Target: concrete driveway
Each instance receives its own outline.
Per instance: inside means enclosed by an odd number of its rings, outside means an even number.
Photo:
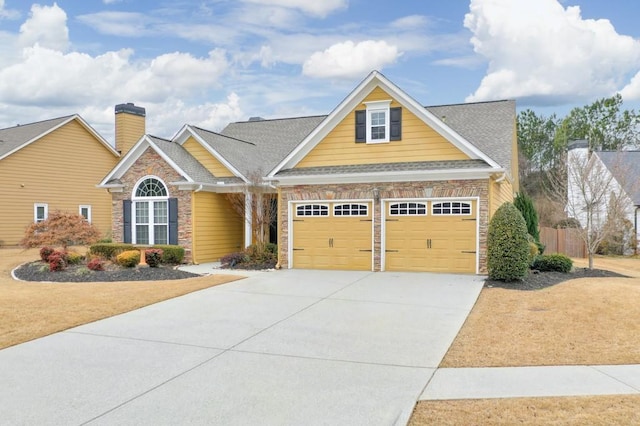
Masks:
[[[405,424],[416,401],[462,325],[482,287],[482,277],[438,274],[314,271],[297,270],[262,273],[240,281],[207,289],[0,351],[0,411],[3,424],[73,425],[160,424],[280,425],[284,424],[381,425]]]

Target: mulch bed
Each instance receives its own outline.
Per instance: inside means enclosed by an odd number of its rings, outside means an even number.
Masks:
[[[489,288],[496,287],[507,289],[531,291],[532,290],[538,290],[553,286],[568,280],[580,278],[597,278],[616,277],[629,278],[627,276],[606,270],[582,268],[574,268],[571,272],[567,273],[557,272],[530,272],[524,279],[509,282],[486,279],[484,286]]]
[[[72,265],[67,267],[64,271],[52,272],[48,271],[48,265],[40,261],[36,261],[22,265],[15,270],[15,275],[18,279],[26,281],[55,282],[106,282],[129,281],[153,281],[182,279],[198,277],[199,275],[165,266],[155,268],[145,267],[123,268],[108,268],[104,271],[89,271],[86,266],[78,265]]]

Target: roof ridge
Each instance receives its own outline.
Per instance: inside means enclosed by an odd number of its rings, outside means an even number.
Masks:
[[[190,125],[190,127],[210,133],[219,136],[229,139],[245,143],[253,146],[257,146],[255,143],[237,138],[229,136],[216,132],[201,128],[201,127]]]
[[[41,124],[46,122],[58,120],[71,118],[72,117],[79,116],[79,114],[75,113],[77,114],[72,114],[53,118],[41,120],[24,124],[19,124],[12,126],[4,128],[1,128],[0,131],[9,130],[34,125]]]
[[[449,104],[427,105],[424,106],[424,108],[449,107],[452,106],[459,106],[474,105],[494,103],[509,102],[515,102],[515,100],[511,99],[501,99],[499,100],[482,101],[474,102],[465,102]]]
[[[233,122],[233,124],[246,123],[258,123],[270,121],[294,120],[299,119],[310,118],[325,117],[329,114],[315,114],[317,115],[300,116],[288,117],[284,117],[268,119],[252,120],[239,121]]]

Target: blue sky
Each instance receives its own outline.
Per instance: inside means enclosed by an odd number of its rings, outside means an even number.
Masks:
[[[271,118],[329,113],[373,68],[379,70],[421,103],[431,105],[516,98],[519,109],[531,108],[545,114],[555,111],[565,113],[572,107],[621,92],[628,108],[636,108],[640,100],[640,29],[635,22],[640,13],[640,1],[562,0],[379,1],[375,0],[64,0],[34,3],[23,0],[0,0],[0,128],[78,112],[107,139],[113,139],[113,108],[116,103],[133,102],[147,109],[147,132],[169,138],[186,123],[218,131],[227,123],[255,116]]]

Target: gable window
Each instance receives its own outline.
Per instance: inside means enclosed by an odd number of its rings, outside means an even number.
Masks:
[[[48,204],[42,203],[35,203],[34,206],[34,222],[38,223],[43,221],[47,219],[48,215]]]
[[[334,206],[334,216],[368,216],[368,206],[365,204],[341,204]]]
[[[81,215],[87,222],[91,223],[91,206],[89,205],[80,205],[79,208],[79,215]]]
[[[325,216],[325,217],[329,215],[329,209],[327,205],[319,204],[305,204],[296,206],[296,216]]]
[[[133,201],[133,216],[134,222],[133,231],[133,244],[169,244],[169,219],[168,192],[164,183],[158,179],[153,177],[148,177],[139,182],[134,193]]]
[[[434,203],[432,206],[432,215],[471,215],[471,204],[466,202],[442,202],[438,203]]]
[[[396,203],[390,204],[389,208],[389,212],[390,216],[424,216],[427,214],[426,203],[410,202],[402,202],[400,203]]]
[[[401,113],[402,109],[399,107],[390,108],[391,100],[382,101],[365,102],[366,110],[361,110],[355,111],[356,130],[355,133],[357,143],[383,143],[401,139]]]

